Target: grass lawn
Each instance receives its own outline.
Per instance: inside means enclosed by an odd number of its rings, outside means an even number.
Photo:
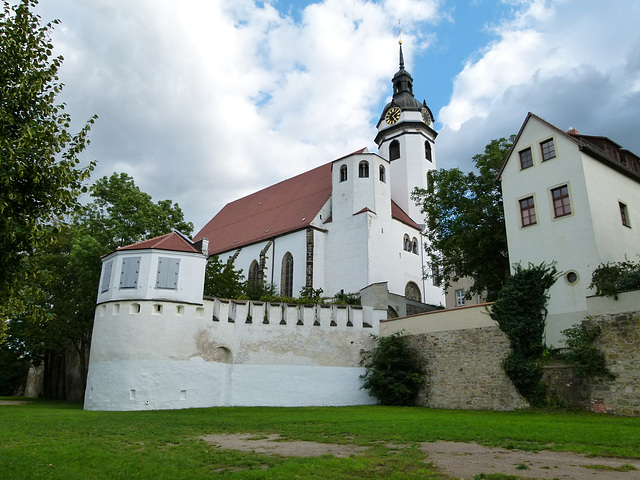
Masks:
[[[640,458],[640,418],[628,418],[582,413],[521,411],[508,413],[457,411],[375,406],[330,408],[220,408],[162,411],[126,412],[91,412],[82,410],[81,405],[38,400],[30,404],[0,406],[0,476],[2,480],[25,479],[208,479],[212,477],[227,479],[324,479],[369,478],[392,479],[447,478],[438,475],[417,446],[418,442],[445,440],[468,442],[531,450],[542,449],[564,450],[599,455],[623,456]],[[343,444],[373,446],[364,455],[345,458],[324,457],[289,458],[218,449],[199,439],[203,435],[218,433],[280,433],[284,438]],[[403,444],[403,449],[391,448],[391,444]]]

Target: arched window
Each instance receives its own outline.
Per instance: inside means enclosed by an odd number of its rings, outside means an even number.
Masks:
[[[386,174],[385,167],[382,165],[380,165],[379,170],[379,176],[380,182],[385,183],[386,183]]]
[[[347,180],[347,167],[346,165],[342,165],[340,168],[340,182],[343,182]]]
[[[421,302],[421,294],[418,285],[413,282],[407,282],[405,289],[405,298],[412,301]]]
[[[417,254],[419,253],[418,240],[414,237],[412,240],[412,253]]]
[[[281,276],[281,296],[286,297],[293,297],[293,280],[294,268],[293,270],[294,262],[293,257],[291,253],[287,252],[284,256],[282,261]]]
[[[398,140],[394,140],[390,143],[389,150],[389,160],[392,161],[400,158],[400,144]]]
[[[359,177],[362,178],[368,178],[369,176],[369,166],[368,162],[362,160],[359,164]]]
[[[257,285],[259,281],[259,265],[258,263],[255,259],[251,264],[249,268],[248,279],[249,284]]]
[[[403,250],[407,251],[411,251],[412,245],[410,237],[409,237],[406,233],[403,238]]]
[[[430,142],[427,139],[425,142],[425,158],[430,162],[432,162],[432,150]]]

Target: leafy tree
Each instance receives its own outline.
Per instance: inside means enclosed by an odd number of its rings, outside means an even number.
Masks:
[[[509,277],[491,308],[491,318],[498,322],[500,328],[510,340],[512,350],[509,356],[505,359],[504,366],[505,371],[523,397],[533,405],[541,405],[545,395],[545,388],[542,382],[541,360],[545,350],[544,339],[547,312],[546,307],[549,298],[548,291],[555,282],[559,275],[555,266],[543,263],[539,265],[529,264],[527,269],[517,264],[513,275]]]
[[[96,117],[91,118],[76,135],[69,132],[71,118],[64,110],[64,104],[55,104],[56,98],[63,86],[58,80],[58,71],[63,60],[61,56],[53,58],[50,33],[56,21],[41,25],[39,17],[32,12],[38,0],[22,0],[13,6],[4,0],[0,20],[0,264],[0,303],[7,312],[7,303],[17,301],[11,295],[11,289],[18,276],[24,269],[24,258],[37,245],[47,241],[60,223],[79,207],[78,195],[86,190],[82,183],[89,178],[93,163],[84,169],[79,166],[79,155],[88,143],[87,134]]]
[[[180,207],[169,200],[154,203],[149,195],[139,190],[132,178],[125,174],[115,174],[99,179],[91,189],[91,201],[71,225],[51,233],[52,241],[28,256],[27,262],[38,274],[23,285],[26,292],[26,308],[12,317],[8,331],[9,348],[22,350],[24,357],[36,364],[45,361],[45,396],[52,398],[68,398],[68,388],[63,382],[66,357],[71,350],[80,361],[79,376],[85,382],[87,368],[86,360],[91,338],[96,298],[101,268],[100,257],[113,251],[118,247],[168,233],[175,229],[188,235],[192,235],[193,225],[185,221]],[[79,388],[84,392],[84,384]]]
[[[243,279],[242,270],[236,270],[231,262],[222,262],[217,255],[213,255],[208,258],[205,274],[204,294],[210,296],[231,299],[239,299],[244,297],[246,284]]]
[[[420,388],[424,381],[424,367],[421,362],[418,352],[399,331],[389,336],[383,337],[374,335],[375,347],[363,354],[362,364],[366,369],[366,373],[360,377],[365,380],[362,388],[366,389],[384,405],[413,405]]]
[[[422,210],[426,217],[426,248],[432,273],[436,281],[446,288],[453,282],[463,277],[471,277],[474,283],[466,295],[487,293],[487,300],[493,300],[509,275],[509,266],[501,187],[496,178],[515,137],[492,140],[485,148],[484,153],[473,156],[477,172],[465,173],[456,168],[430,171],[428,175],[428,185],[426,189],[415,189],[413,199],[422,204]]]

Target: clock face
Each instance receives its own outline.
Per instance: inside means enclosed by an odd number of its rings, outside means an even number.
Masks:
[[[399,120],[401,112],[399,108],[397,107],[393,107],[387,111],[385,118],[386,123],[390,125],[394,124]]]
[[[421,110],[423,111],[421,111],[423,119],[426,124],[430,126],[432,122],[428,110],[424,109]]]

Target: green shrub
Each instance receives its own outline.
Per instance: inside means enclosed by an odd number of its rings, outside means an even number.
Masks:
[[[364,352],[361,364],[366,367],[366,373],[360,377],[364,379],[363,388],[369,390],[370,394],[378,399],[379,403],[383,405],[414,405],[417,394],[424,381],[424,368],[417,351],[402,334],[398,332],[385,337],[372,335],[376,344],[374,348]]]
[[[624,261],[618,262],[600,264],[593,273],[590,288],[596,288],[596,295],[610,296],[617,300],[618,293],[629,290],[640,289],[640,262]]]

